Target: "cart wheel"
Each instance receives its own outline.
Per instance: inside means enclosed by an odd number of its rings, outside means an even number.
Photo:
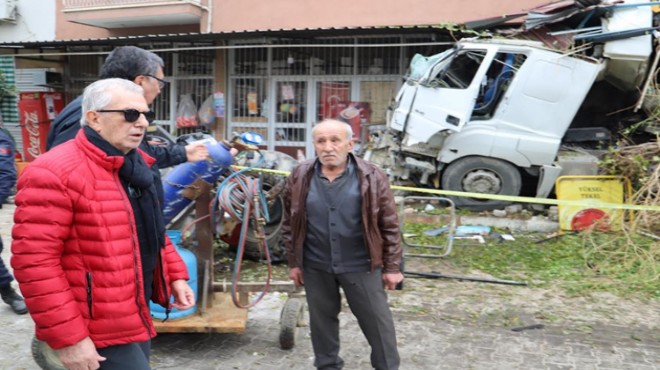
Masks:
[[[39,365],[41,369],[46,370],[67,370],[61,363],[58,356],[53,349],[52,349],[44,342],[39,340],[35,337],[33,337],[31,348],[32,353],[34,361]]]
[[[295,345],[297,334],[297,327],[303,322],[304,306],[304,300],[297,298],[289,298],[286,302],[282,310],[280,321],[281,328],[280,329],[280,345],[282,349],[287,350],[292,349]]]

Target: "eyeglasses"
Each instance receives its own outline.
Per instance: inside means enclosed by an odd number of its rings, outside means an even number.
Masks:
[[[130,123],[136,122],[139,118],[140,114],[143,114],[150,125],[155,119],[155,112],[151,111],[142,112],[135,109],[125,109],[123,110],[96,110],[101,113],[112,112],[116,112],[123,113],[126,121]]]
[[[163,89],[166,85],[168,82],[153,75],[147,74],[143,75],[149,77],[153,78],[158,81],[158,85],[160,89]]]

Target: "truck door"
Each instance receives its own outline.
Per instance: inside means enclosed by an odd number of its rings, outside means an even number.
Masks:
[[[392,126],[399,125],[405,130],[408,135],[406,145],[412,145],[417,142],[427,142],[435,133],[446,130],[460,131],[470,118],[479,92],[482,81],[492,58],[485,49],[460,49],[451,57],[441,61],[431,68],[414,89],[409,85],[405,85],[398,98],[399,104],[394,112]]]

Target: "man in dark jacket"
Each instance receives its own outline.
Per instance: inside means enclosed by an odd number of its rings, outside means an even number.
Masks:
[[[107,57],[101,69],[100,79],[113,78],[120,78],[129,80],[142,87],[147,104],[151,104],[165,86],[163,67],[164,63],[161,57],[154,53],[134,46],[125,46],[114,49]],[[159,174],[159,169],[177,165],[187,161],[199,161],[207,158],[208,150],[204,144],[193,143],[186,146],[180,145],[174,145],[167,147],[152,145],[145,141],[139,147],[156,159],[156,165],[151,167],[155,173]],[[82,114],[81,110],[82,96],[79,96],[65,107],[52,123],[47,139],[47,150],[74,138],[81,127],[80,123]],[[161,205],[163,200],[162,185],[157,183]]]
[[[17,174],[14,156],[14,143],[12,138],[2,129],[0,129],[0,209],[11,193],[17,179]],[[13,311],[18,314],[24,314],[28,312],[26,306],[22,297],[12,288],[11,283],[14,279],[9,272],[2,259],[0,257],[0,294],[2,299],[6,304],[10,305]],[[0,254],[3,249],[2,239],[0,237]]]
[[[388,304],[385,289],[393,289],[404,278],[400,270],[402,255],[398,217],[396,207],[386,174],[374,165],[353,155],[352,129],[348,124],[335,120],[325,120],[312,129],[312,136],[317,158],[300,163],[288,177],[284,195],[284,212],[282,234],[287,250],[290,278],[299,286],[304,284],[309,309],[311,336],[315,357],[314,366],[320,369],[342,370],[344,363],[339,354],[339,314],[341,310],[340,286],[344,292],[348,303],[371,347],[371,364],[377,370],[392,370],[400,368],[393,320]]]

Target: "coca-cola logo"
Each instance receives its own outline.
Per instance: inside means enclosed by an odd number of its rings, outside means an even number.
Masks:
[[[24,120],[23,120],[26,132],[28,133],[28,145],[26,150],[28,154],[35,158],[40,155],[39,127],[38,116],[37,111],[33,112],[25,112],[24,115]]]

